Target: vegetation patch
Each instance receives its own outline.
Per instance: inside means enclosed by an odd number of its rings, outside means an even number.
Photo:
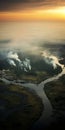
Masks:
[[[32,90],[27,89],[22,86],[14,85],[4,85],[6,84],[2,82],[2,84],[0,81],[0,89],[1,87],[0,96],[0,125],[1,123],[0,129],[5,129],[5,128],[9,130],[11,129],[12,130],[13,128],[17,129],[21,130],[20,129],[24,130],[25,128],[25,130],[30,129],[37,119],[41,116],[43,108],[42,102],[40,98],[37,96],[35,92],[32,92]]]
[[[57,118],[65,118],[65,75],[64,75],[59,79],[57,80],[46,84],[44,89],[45,89],[46,94],[48,97],[51,103],[53,108],[54,114]]]

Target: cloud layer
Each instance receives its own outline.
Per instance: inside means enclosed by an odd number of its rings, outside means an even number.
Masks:
[[[0,11],[5,11],[16,10],[20,10],[21,9],[22,10],[27,8],[38,7],[51,6],[63,5],[64,7],[65,1],[65,0],[60,1],[62,0],[1,0],[0,3]]]

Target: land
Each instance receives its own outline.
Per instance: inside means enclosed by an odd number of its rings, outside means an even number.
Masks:
[[[40,98],[36,95],[36,93],[31,90],[28,89],[22,86],[14,85],[7,85],[1,81],[0,82],[0,130],[5,129],[10,130],[10,129],[12,130],[14,127],[14,129],[18,129],[21,130],[19,129],[26,130],[31,128],[31,127],[38,118],[39,120],[40,115],[41,116],[43,108],[42,102]]]
[[[24,72],[23,74],[23,71],[21,75],[19,72],[19,75],[17,75],[12,71],[14,70],[0,70],[0,77],[5,78],[10,81],[17,80],[15,81],[19,83],[24,82],[25,84],[25,82],[29,83],[33,83],[38,84],[46,79],[48,79],[50,76],[50,74],[46,73],[48,72],[42,71],[36,71],[33,75],[30,71],[29,73]]]
[[[40,117],[42,113],[42,110],[44,110],[44,107],[41,100],[36,94],[34,91],[24,87],[25,86],[21,86],[12,84],[6,85],[1,79],[0,81],[0,125],[0,130],[4,129],[11,130],[13,129],[26,130],[30,129],[33,125]],[[6,79],[10,81],[14,81],[16,83],[31,83],[38,84],[47,79],[56,75],[61,72],[61,67],[57,66],[57,68],[55,69],[49,64],[47,64],[43,58],[44,57],[37,56],[27,55],[23,57],[22,53],[18,52],[18,57],[19,55],[20,60],[25,59],[25,57],[29,57],[31,62],[31,67],[32,69],[26,72],[20,68],[19,64],[16,61],[16,67],[9,64],[7,59],[2,57],[0,54],[0,78],[2,78]],[[50,102],[51,102],[53,109],[53,113],[52,117],[54,118],[54,122],[50,125],[50,129],[57,129],[57,127],[63,129],[65,120],[65,75],[60,78],[60,79],[53,82],[51,82],[45,85],[44,90],[45,88],[45,92],[48,97]],[[59,62],[65,65],[65,46],[62,46],[64,47],[57,45],[59,46],[51,45],[49,46],[45,44],[45,47],[48,48],[52,55],[54,55],[57,53],[59,54],[60,52],[60,59],[63,57],[63,60],[59,60],[61,61]],[[44,49],[44,44],[43,46],[43,51]],[[15,61],[14,58],[13,60]],[[48,128],[49,130],[49,127]]]
[[[54,119],[53,127],[52,128],[56,125],[58,128],[63,128],[64,127],[65,129],[65,122],[64,124],[65,120],[65,75],[61,76],[63,77],[59,77],[61,78],[57,80],[46,84],[44,89],[45,89],[46,94],[48,97],[52,105],[53,109],[53,115],[52,115]]]

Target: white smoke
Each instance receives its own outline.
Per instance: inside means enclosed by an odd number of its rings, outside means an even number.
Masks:
[[[31,70],[30,60],[28,58],[24,58],[26,59],[22,61],[19,63],[19,65],[21,68],[22,69],[27,72],[29,70]]]
[[[25,58],[25,59],[21,61],[19,58],[18,54],[11,51],[9,52],[8,53],[6,57],[10,65],[15,66],[17,66],[15,62],[16,61],[17,61],[20,68],[27,72],[29,70],[31,70],[30,60],[27,58]]]
[[[25,67],[26,68],[30,70],[31,70],[30,60],[26,58],[25,59],[23,62],[23,64]]]
[[[12,60],[8,60],[9,64],[15,66],[16,66],[15,62]]]
[[[21,60],[19,58],[17,53],[12,53],[14,52],[10,51],[7,56],[9,59],[13,59],[19,62],[21,62]]]
[[[61,67],[63,70],[64,66],[65,65],[60,64],[59,61],[60,59],[58,57],[51,55],[48,51],[44,51],[43,50],[42,55],[44,58],[45,62],[52,65],[55,70],[57,67],[57,65]]]

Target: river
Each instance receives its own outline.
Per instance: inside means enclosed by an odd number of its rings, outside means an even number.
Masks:
[[[8,84],[13,83],[11,84],[22,85],[27,88],[34,90],[38,96],[42,99],[42,104],[43,102],[44,107],[43,111],[39,119],[40,120],[36,120],[38,121],[34,124],[33,129],[40,129],[45,127],[50,124],[53,119],[52,120],[53,109],[51,104],[44,90],[45,84],[49,83],[50,82],[58,79],[63,75],[65,74],[65,66],[62,70],[62,72],[57,75],[52,77],[52,78],[47,79],[41,82],[39,85],[31,83],[16,83],[16,81],[8,81],[8,80],[4,78],[0,78],[2,80]]]

